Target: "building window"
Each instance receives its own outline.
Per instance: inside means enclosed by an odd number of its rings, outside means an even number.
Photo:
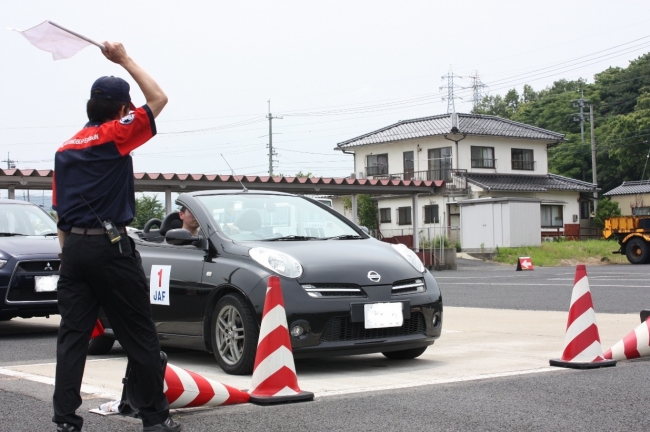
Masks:
[[[544,228],[548,228],[563,227],[563,206],[559,205],[541,205],[541,226]]]
[[[496,164],[496,160],[494,158],[494,147],[483,147],[471,146],[471,168],[489,168],[494,169]]]
[[[411,215],[411,208],[410,206],[408,207],[400,207],[396,210],[398,210],[398,225],[410,225],[412,224]]]
[[[450,171],[452,167],[452,147],[445,147],[428,150],[428,180],[450,180]]]
[[[414,176],[414,151],[408,151],[403,153],[403,165],[404,169],[403,174],[403,180],[412,180]]]
[[[367,165],[366,170],[367,176],[388,175],[388,154],[380,154],[378,155],[367,155]]]
[[[535,163],[533,157],[533,150],[529,149],[516,149],[512,148],[511,151],[511,156],[512,170],[529,170],[533,171],[535,168]]]
[[[380,223],[390,223],[391,221],[391,208],[381,208],[379,209],[380,215]]]
[[[590,219],[591,206],[589,201],[580,201],[579,206],[580,204],[580,218],[583,219]]]
[[[439,221],[439,206],[437,205],[425,205],[424,208],[424,223],[438,223]]]
[[[650,207],[633,207],[632,210],[632,215],[639,216],[646,216],[650,215]]]

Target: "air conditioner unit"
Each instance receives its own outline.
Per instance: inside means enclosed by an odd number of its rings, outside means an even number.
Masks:
[[[364,179],[365,177],[364,172],[358,172],[357,177],[359,179]]]
[[[356,173],[351,173],[349,178],[354,179],[356,179]]]

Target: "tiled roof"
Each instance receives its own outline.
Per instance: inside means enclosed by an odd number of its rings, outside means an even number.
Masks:
[[[562,190],[586,192],[594,192],[598,190],[594,184],[568,178],[554,174],[540,175],[493,174],[489,174],[467,173],[467,182],[482,188],[487,191],[505,191],[528,192],[544,192],[554,190]]]
[[[622,195],[635,194],[639,194],[650,193],[650,180],[644,180],[640,181],[629,181],[623,182],[623,184],[612,190],[604,194],[606,196]]]
[[[336,149],[340,149],[366,145],[439,135],[452,134],[452,113],[434,116],[402,121],[375,131],[338,143]],[[458,121],[456,134],[503,137],[510,138],[537,139],[557,142],[564,140],[564,135],[558,133],[495,116],[474,114],[460,114],[456,114]]]
[[[246,176],[207,174],[146,173],[134,173],[136,191],[157,191],[169,189],[173,191],[223,189],[241,189],[240,182],[250,189],[283,191],[290,193],[312,193],[329,194],[362,193],[376,194],[381,193],[429,193],[443,186],[444,182],[437,180],[362,179],[344,178]],[[38,170],[0,169],[0,188],[6,188],[12,186],[18,189],[50,189],[54,170]]]

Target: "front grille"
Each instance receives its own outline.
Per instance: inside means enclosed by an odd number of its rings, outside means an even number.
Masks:
[[[41,261],[22,261],[17,264],[16,272],[55,272],[59,270],[60,264],[60,260],[45,260]]]
[[[372,329],[364,329],[364,322],[351,322],[350,317],[337,317],[330,319],[321,335],[321,342],[328,342],[357,341],[363,340],[380,339],[420,334],[425,334],[426,328],[424,317],[420,312],[412,313],[411,319],[405,319],[402,327],[396,327]]]
[[[60,267],[60,260],[41,260],[37,261],[22,261],[18,262],[10,281],[7,296],[7,301],[12,302],[51,302],[57,300],[57,292],[35,292],[35,276],[44,276],[57,274]]]
[[[358,285],[342,284],[304,284],[302,286],[310,297],[317,298],[347,297],[366,297],[366,293]]]
[[[411,279],[395,282],[392,287],[392,295],[400,295],[425,291],[425,287],[423,279]]]

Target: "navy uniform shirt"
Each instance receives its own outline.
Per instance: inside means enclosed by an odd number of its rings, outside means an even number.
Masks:
[[[117,226],[125,226],[132,222],[135,212],[134,177],[132,160],[130,153],[153,137],[157,133],[154,118],[149,106],[144,105],[120,120],[109,121],[101,124],[89,122],[83,129],[59,148],[55,155],[55,169],[53,181],[53,207],[58,213],[58,228],[63,231],[68,231],[73,227],[91,228],[102,226],[83,199],[88,202],[101,221],[110,220]]]

